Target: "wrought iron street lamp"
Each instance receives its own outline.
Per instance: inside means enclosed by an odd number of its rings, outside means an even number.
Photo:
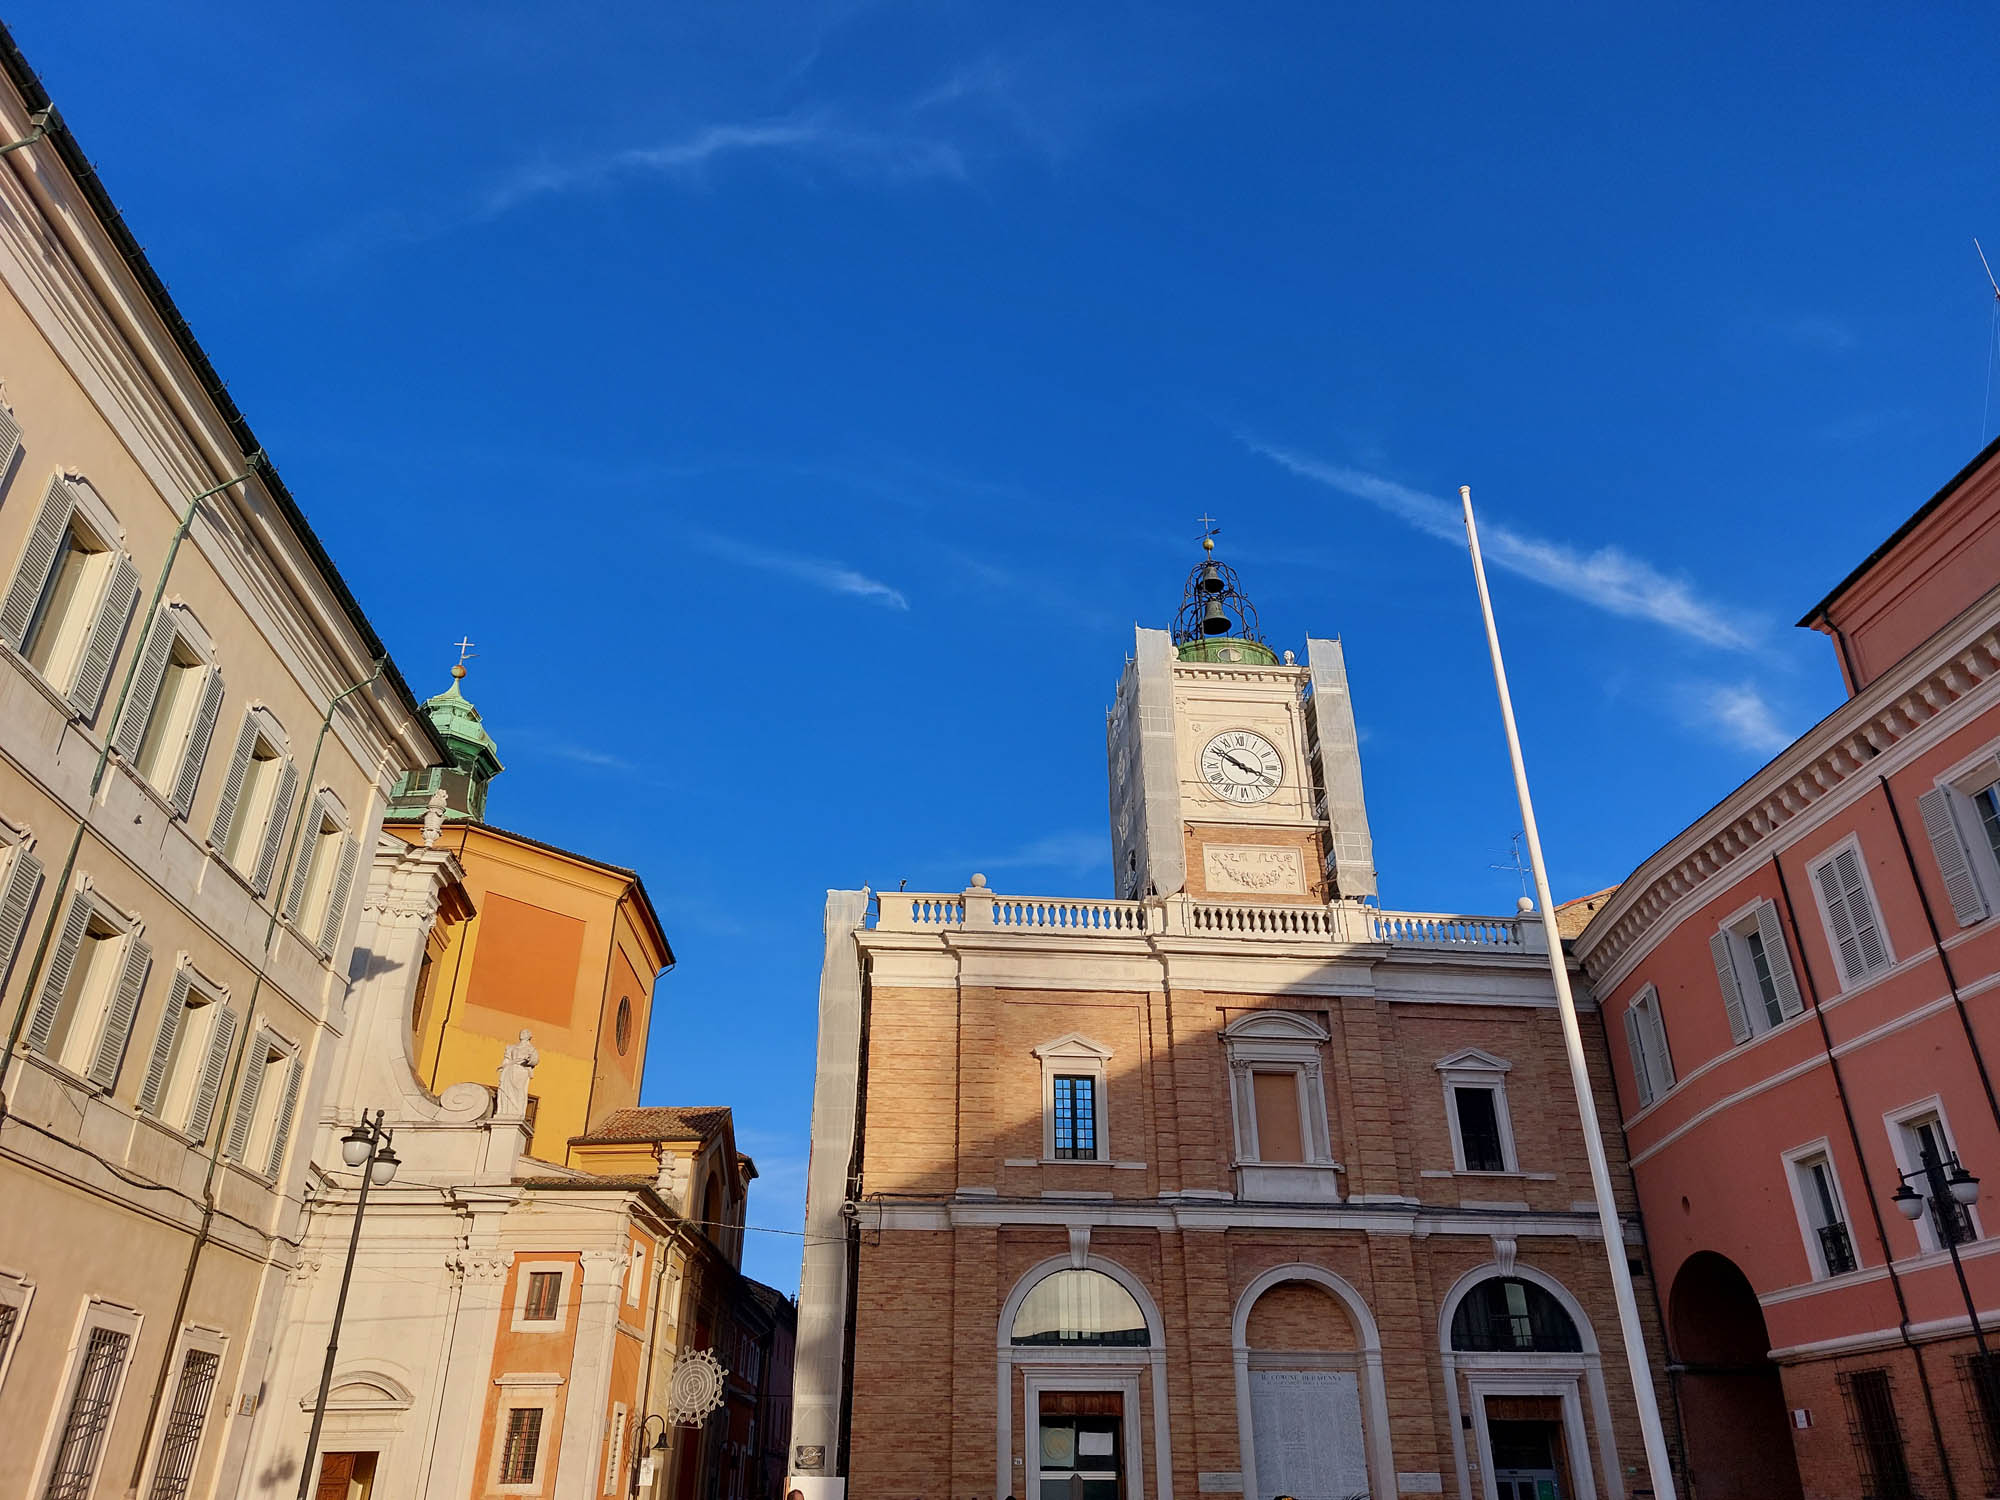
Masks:
[[[1993,1377],[1986,1338],[1971,1295],[1958,1248],[1962,1222],[1969,1230],[1969,1221],[1962,1219],[1962,1211],[1974,1205],[1979,1195],[1979,1179],[1968,1172],[1952,1151],[1942,1160],[1926,1145],[1921,1151],[1920,1166],[1901,1174],[1902,1181],[1890,1200],[1905,1217],[1915,1223],[1929,1208],[1935,1229],[1949,1252],[1980,1354],[1982,1379],[1989,1380]]]
[[[360,1182],[347,1256],[332,1322],[307,1445],[300,1469],[298,1500],[307,1500],[314,1488],[313,1463],[317,1453],[336,1357],[340,1330],[351,1281],[362,1220],[371,1186],[386,1186],[392,1181],[401,1162],[391,1146],[392,1133],[383,1126],[384,1111],[378,1109],[370,1122],[365,1113],[355,1127],[341,1139],[341,1156],[346,1165],[360,1171]]]
[[[650,1460],[646,1457],[647,1447],[645,1440],[649,1424],[655,1421],[661,1422],[661,1429],[652,1446],[653,1454],[663,1453],[667,1447],[671,1428],[666,1418],[657,1414],[650,1414],[642,1419],[632,1455],[629,1488],[631,1496],[637,1496],[641,1488],[643,1468]]]

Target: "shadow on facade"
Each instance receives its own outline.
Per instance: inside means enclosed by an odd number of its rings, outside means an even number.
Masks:
[[[1691,1488],[1702,1497],[1790,1500],[1803,1495],[1779,1372],[1769,1359],[1769,1340],[1760,1304],[1745,1274],[1727,1256],[1703,1250],[1685,1260],[1675,1277],[1668,1305],[1675,1376],[1683,1414]]]

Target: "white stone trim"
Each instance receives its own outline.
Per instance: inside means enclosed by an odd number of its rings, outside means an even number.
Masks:
[[[217,1357],[216,1373],[203,1417],[190,1479],[198,1471],[201,1447],[216,1429],[216,1418],[229,1415],[229,1390],[223,1379],[226,1367],[228,1338],[223,1331],[202,1325],[190,1323],[183,1326],[169,1355],[167,1383],[160,1394],[160,1411],[136,1493],[143,1496],[150,1492],[165,1436],[166,1416],[172,1410],[179,1388],[185,1357],[191,1351],[212,1353]]]
[[[1909,1124],[1935,1113],[1948,1151],[1956,1154],[1957,1136],[1952,1126],[1941,1093],[1885,1111],[1882,1116],[1894,1159],[1901,1174],[1916,1171],[1922,1164],[1910,1138]],[[1945,1253],[1947,1248],[1938,1237],[1927,1208],[1912,1224],[1922,1251]],[[1977,1204],[1966,1207],[1976,1241],[1986,1239]],[[1966,1248],[1962,1246],[1960,1252],[1962,1259]]]
[[[510,1331],[543,1334],[559,1334],[567,1331],[571,1295],[578,1266],[574,1261],[551,1259],[534,1260],[522,1259],[517,1256],[515,1267],[516,1288],[511,1315]],[[528,1320],[526,1313],[532,1274],[558,1272],[562,1276],[557,1298],[556,1317],[552,1320]]]
[[[106,1435],[115,1430],[126,1382],[137,1354],[144,1317],[137,1309],[106,1300],[86,1298],[79,1310],[73,1334],[64,1357],[63,1373],[51,1406],[26,1494],[39,1495],[46,1489],[82,1371],[90,1333],[105,1327],[126,1334],[129,1340],[113,1391],[105,1427]],[[107,1442],[100,1450],[91,1488],[103,1477],[103,1466],[112,1446]]]
[[[1898,961],[1886,914],[1877,893],[1858,831],[1853,831],[1804,861],[1807,881],[1831,957],[1831,977],[1837,984],[1836,993],[1844,995],[1884,976],[1896,967]],[[1842,852],[1853,852],[1872,915],[1874,928],[1884,953],[1883,962],[1873,966],[1857,977],[1849,978],[1840,955],[1840,947],[1819,879],[1820,871],[1831,864]]]
[[[4,1391],[8,1373],[24,1334],[36,1291],[36,1282],[25,1274],[0,1268],[0,1305],[15,1308],[15,1319],[12,1335],[4,1349],[0,1349],[0,1391]]]
[[[1824,1158],[1836,1206],[1852,1246],[1857,1270],[1861,1268],[1861,1256],[1839,1171],[1829,1137],[1823,1136],[1780,1153],[1782,1168],[1790,1194],[1805,1251],[1810,1275],[1815,1282],[1829,1279],[1833,1274],[1828,1269],[1803,1178],[1807,1163]]]
[[[1505,1078],[1512,1063],[1477,1048],[1465,1048],[1438,1061],[1435,1066],[1441,1077],[1455,1174],[1488,1177],[1521,1174],[1509,1109]],[[1478,1171],[1467,1166],[1455,1095],[1458,1088],[1483,1088],[1493,1094],[1503,1165],[1499,1172]]]
[[[1241,1197],[1255,1201],[1339,1202],[1341,1195],[1330,1135],[1329,1110],[1324,1078],[1324,1051],[1331,1034],[1312,1018],[1291,1011],[1259,1009],[1227,1025],[1221,1033],[1229,1075],[1235,1158],[1231,1163]],[[1256,1130],[1255,1073],[1288,1073],[1294,1077],[1304,1160],[1298,1163],[1264,1162]]]
[[[542,1494],[547,1488],[551,1453],[560,1445],[563,1424],[554,1421],[555,1409],[560,1399],[559,1382],[542,1378],[533,1383],[509,1383],[502,1398],[495,1406],[495,1419],[486,1486],[487,1492],[508,1495],[529,1496]],[[507,1430],[511,1411],[537,1408],[542,1414],[535,1452],[534,1477],[529,1482],[503,1483],[501,1479],[506,1452]]]
[[[1111,1160],[1108,1103],[1108,1064],[1114,1050],[1074,1032],[1031,1049],[1041,1066],[1043,1138],[1041,1165],[1101,1164]],[[1056,1157],[1054,1087],[1057,1076],[1089,1077],[1092,1081],[1094,1140],[1094,1154],[1089,1157]]]

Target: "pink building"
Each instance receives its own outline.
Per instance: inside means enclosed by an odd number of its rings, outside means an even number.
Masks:
[[[2000,468],[1996,442],[1924,505],[1799,623],[1827,634],[1839,655],[1849,700],[1644,863],[1598,909],[1576,942],[1611,1032],[1620,1101],[1669,1338],[1674,1384],[1697,1497],[1971,1497],[2000,1493],[2000,1380],[1982,1387],[1983,1359],[1968,1305],[2000,1354],[2000,1197],[1971,1202],[1980,1176],[2000,1190],[2000,1115],[1991,1075],[2000,1062]]]

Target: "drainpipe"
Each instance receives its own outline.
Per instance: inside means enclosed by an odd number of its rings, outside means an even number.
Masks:
[[[1893,792],[1886,777],[1877,775],[1894,822],[1909,871],[1923,910],[1934,947],[1942,966],[1958,1017],[1979,1075],[1996,1126],[2000,1126],[2000,1101],[1996,1101],[1995,1090],[1960,992],[1951,961],[1943,942],[1932,904],[1922,880]]]
[[[1847,1128],[1887,1272],[1898,1307],[1900,1338],[1913,1356],[1934,1441],[1945,1480],[1947,1495],[1956,1500],[1958,1491],[1942,1431],[1930,1380],[1920,1349],[1910,1333],[1909,1309],[1901,1278],[1896,1269],[1873,1180],[1845,1085],[1844,1077],[1823,1012],[1807,952],[1802,942],[1793,903],[1780,859],[1774,853],[1771,863],[1780,889],[1799,972],[1805,979],[1809,996]]]
[[[215,1184],[243,1063],[254,1035],[257,999],[270,965],[284,892],[289,886],[301,840],[306,814],[313,801],[317,765],[336,710],[344,699],[376,683],[387,665],[387,656],[377,657],[372,674],[334,695],[324,714],[293,819],[283,870],[269,890],[272,899],[261,956],[245,1006],[243,1026],[213,1124],[214,1138],[202,1191],[203,1215],[190,1247],[176,1306],[168,1330],[177,1331],[185,1313],[202,1250],[210,1240],[216,1209]],[[155,1381],[127,1495],[136,1496],[170,1372],[172,1338]],[[303,1055],[295,1065],[306,1066]]]
[[[244,471],[192,497],[177,523],[149,599],[136,646],[131,653],[116,702],[103,727],[102,743],[97,756],[83,812],[79,818],[60,874],[50,889],[52,899],[0,1058],[0,1119],[5,1119],[7,1100],[5,1084],[32,998],[40,982],[56,924],[64,905],[60,895],[67,887],[108,768],[115,728],[121,719],[156,620],[158,609],[181,545],[204,501],[250,479],[266,466],[261,449],[244,460]],[[39,128],[45,131],[51,111],[45,111]],[[40,137],[32,136],[14,144],[20,146]]]
[[[0,145],[0,157],[42,141],[58,123],[55,110],[52,105],[29,116],[31,128],[27,135],[4,145]]]

